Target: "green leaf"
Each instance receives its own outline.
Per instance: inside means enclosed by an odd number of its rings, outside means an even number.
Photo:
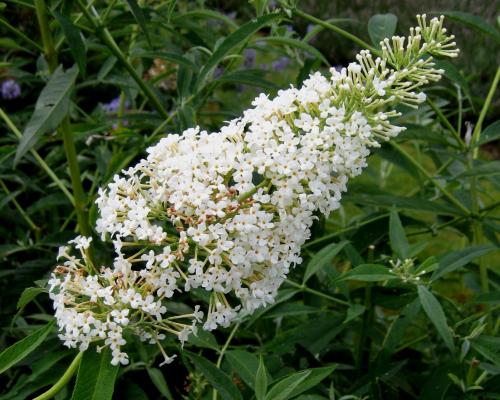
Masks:
[[[449,252],[438,258],[439,267],[434,273],[431,278],[431,281],[434,281],[445,275],[458,269],[464,266],[473,260],[497,249],[494,245],[480,245],[478,246],[472,246],[462,250]]]
[[[390,209],[395,206],[399,209],[411,210],[416,211],[423,212],[425,211],[442,215],[449,215],[453,216],[458,215],[463,215],[463,212],[454,207],[447,205],[429,201],[421,198],[413,197],[406,197],[390,195],[366,194],[355,194],[351,192],[351,194],[347,193],[344,197],[344,201],[350,201],[355,203]]]
[[[14,162],[17,163],[35,144],[39,137],[48,131],[55,129],[66,115],[69,107],[69,97],[78,73],[78,69],[76,65],[64,72],[61,65],[59,66],[43,89],[36,103],[34,112],[29,121],[24,131],[17,149]]]
[[[391,247],[393,251],[398,257],[400,260],[404,260],[408,258],[409,250],[409,246],[405,231],[403,227],[397,211],[395,207],[393,207],[390,213],[389,234]]]
[[[451,329],[448,327],[445,315],[441,305],[435,297],[425,286],[419,285],[418,288],[418,293],[421,305],[428,317],[434,325],[440,335],[449,349],[453,354],[455,348]]]
[[[59,13],[55,11],[52,12],[59,23],[70,48],[73,58],[77,65],[80,72],[84,78],[86,74],[86,62],[87,56],[86,54],[87,48],[82,37],[82,34],[79,28],[74,25],[70,19]]]
[[[330,366],[319,368],[310,369],[311,373],[302,383],[295,388],[290,397],[295,397],[319,384],[319,383],[330,375],[336,369],[337,365],[330,365]]]
[[[264,42],[275,44],[284,45],[298,48],[307,52],[314,56],[327,66],[331,65],[330,64],[323,54],[315,48],[304,41],[288,37],[280,36],[267,36],[265,37],[261,37],[257,38],[258,42],[266,43]]]
[[[198,9],[190,11],[183,12],[176,16],[171,19],[175,22],[183,20],[188,20],[192,21],[192,20],[197,18],[204,19],[217,19],[222,21],[226,23],[230,27],[237,30],[238,26],[237,23],[226,15],[222,13],[213,10],[207,9]]]
[[[145,35],[145,36],[147,40],[151,47],[151,43],[147,28],[145,16],[144,15],[142,9],[135,0],[126,0],[127,4],[128,4],[133,15],[136,21]]]
[[[388,13],[389,14],[377,14],[371,17],[368,23],[368,31],[370,38],[372,42],[376,47],[380,47],[380,43],[383,39],[387,38],[391,38],[395,33],[398,20],[396,16],[392,14]]]
[[[478,343],[478,341],[472,341],[471,344],[472,348],[475,350],[484,357],[495,364],[498,367],[500,367],[500,355],[497,353],[493,351],[488,347],[483,345],[483,344]]]
[[[486,161],[484,162],[479,162],[472,168],[456,176],[456,178],[469,177],[474,176],[478,177],[485,176],[500,175],[500,161]]]
[[[23,359],[38,347],[45,339],[52,329],[54,321],[48,322],[48,324],[34,332],[32,334],[17,342],[0,353],[0,374],[8,369],[15,364]]]
[[[487,127],[482,131],[479,139],[475,146],[480,146],[487,143],[500,139],[500,120],[497,120]]]
[[[463,91],[467,97],[471,102],[471,94],[469,85],[467,81],[459,70],[455,65],[447,60],[433,60],[436,69],[441,69],[445,71],[444,74],[450,81],[458,84]]]
[[[390,324],[382,344],[382,348],[384,353],[382,356],[389,357],[394,352],[396,348],[401,342],[408,327],[413,324],[417,315],[420,310],[420,303],[417,298],[405,307],[397,318]]]
[[[224,39],[220,45],[209,58],[201,70],[198,77],[197,86],[199,90],[203,87],[206,79],[229,52],[236,47],[242,44],[252,35],[266,25],[283,16],[276,12],[275,14],[269,14],[255,19],[243,25]]]
[[[242,395],[238,390],[229,377],[212,363],[205,358],[193,353],[185,351],[185,352],[197,369],[219,393],[223,400],[242,399]]]
[[[484,293],[477,296],[473,301],[473,303],[480,304],[488,303],[493,304],[500,304],[500,291],[491,291],[493,292]]]
[[[169,400],[173,400],[173,397],[169,389],[166,381],[161,371],[157,368],[147,368],[147,371],[150,378],[153,383],[160,393]]]
[[[242,379],[250,388],[254,389],[255,385],[255,379],[257,370],[259,366],[259,361],[257,357],[253,354],[247,351],[241,350],[232,350],[226,352],[226,357],[233,369]]]
[[[18,301],[17,305],[17,309],[20,309],[24,307],[38,296],[38,294],[43,293],[47,293],[47,289],[38,287],[25,288],[21,295]]]
[[[273,318],[303,315],[320,312],[321,311],[319,308],[303,304],[296,302],[292,303],[286,303],[278,306],[274,308],[269,312],[265,314],[264,318]]]
[[[267,313],[271,310],[275,308],[280,304],[290,299],[301,290],[297,289],[289,289],[283,288],[278,291],[278,294],[273,304],[271,304],[266,307],[261,308],[256,311],[252,315],[247,327],[249,327],[260,319],[263,315]]]
[[[84,352],[79,368],[75,385],[72,395],[71,400],[111,400],[114,390],[115,382],[119,368],[119,366],[114,366],[110,363],[112,358],[111,352],[109,348],[102,349],[101,353],[97,353],[93,347]]]
[[[429,257],[425,260],[419,265],[418,265],[414,271],[415,276],[416,275],[423,274],[434,271],[438,268],[438,262],[434,256],[430,256],[432,257]]]
[[[275,384],[273,386],[267,394],[265,398],[267,400],[286,400],[295,397],[319,384],[324,379],[332,373],[336,367],[335,365],[326,367],[310,369],[295,373],[292,374],[282,379]]]
[[[293,391],[311,374],[311,370],[306,370],[304,371],[298,372],[291,375],[282,379],[275,384],[274,384],[265,397],[265,400],[286,400],[290,398]]]
[[[332,243],[328,245],[323,248],[313,256],[307,265],[304,275],[303,280],[304,284],[314,275],[320,270],[330,265],[332,260],[344,247],[349,241],[342,241],[338,243]]]
[[[500,43],[500,33],[483,18],[479,16],[464,12],[456,11],[445,11],[440,13],[473,29],[478,32],[485,34],[491,37],[498,43]]]
[[[189,343],[193,344],[198,347],[207,348],[214,350],[218,352],[219,350],[219,346],[214,335],[210,332],[203,330],[198,330],[197,335],[190,335]]]
[[[355,280],[369,282],[382,281],[392,279],[396,279],[398,276],[391,272],[386,266],[377,264],[363,264],[358,266],[347,272],[338,278],[339,281],[346,280]]]
[[[262,355],[259,360],[259,363],[255,377],[255,395],[257,400],[264,400],[266,395],[268,384],[268,379],[267,375],[268,375]]]
[[[343,324],[345,324],[355,319],[359,316],[363,314],[367,308],[363,305],[359,304],[352,304],[347,310],[346,316],[344,322],[343,320]]]

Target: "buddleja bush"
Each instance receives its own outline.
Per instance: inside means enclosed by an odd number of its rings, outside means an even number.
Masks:
[[[496,123],[481,131],[499,79],[498,70],[475,127],[461,136],[463,94],[475,108],[467,82],[447,59],[459,55],[454,39],[443,25],[444,17],[417,16],[418,26],[406,37],[392,36],[397,19],[391,15],[376,15],[368,27],[375,48],[329,22],[321,21],[290,4],[254,3],[258,17],[240,26],[229,17],[207,9],[186,10],[187,3],[143,4],[113,2],[101,9],[85,2],[49,8],[41,1],[34,1],[43,47],[5,19],[3,26],[43,54],[36,63],[48,80],[22,133],[15,126],[21,114],[0,113],[7,127],[20,139],[18,145],[3,148],[31,192],[42,188],[28,178],[34,162],[51,179],[53,190],[25,211],[22,198],[0,181],[9,201],[35,235],[24,245],[4,248],[8,252],[41,252],[43,271],[29,275],[31,280],[51,275],[22,293],[9,335],[29,329],[22,312],[36,306],[41,311],[30,319],[50,322],[0,353],[0,372],[6,372],[4,398],[111,398],[118,378],[116,398],[206,398],[306,399],[341,398],[482,398],[498,396],[499,352],[496,313],[498,283],[482,257],[477,268],[471,261],[497,250],[497,162],[478,162],[478,146],[498,138]],[[294,15],[314,23],[310,31],[324,28],[339,33],[363,48],[346,67],[333,67],[327,73],[312,72],[328,60],[283,23]],[[277,43],[287,55],[270,64],[275,71],[289,70],[290,56],[300,68],[298,85],[274,94],[261,93],[251,101],[251,91],[236,85],[255,85],[274,92],[276,85],[265,79],[264,67],[253,69],[261,45],[263,61],[271,57],[264,44]],[[367,178],[359,177],[372,150],[416,180],[419,187],[403,196],[377,193],[364,179],[389,182],[387,161],[375,160]],[[459,111],[457,131],[441,108],[423,92],[444,75],[456,79]],[[445,230],[463,230],[472,244],[448,252],[424,249],[432,240],[410,242],[407,236],[434,233],[443,241]],[[481,294],[461,304],[439,279],[450,274]],[[101,84],[121,87],[119,96],[89,112],[88,100]],[[11,76],[1,85],[4,99],[18,99],[23,88]],[[398,135],[430,143],[430,150],[402,147]],[[219,101],[235,118],[223,123],[218,113],[206,114]],[[61,227],[41,228],[38,220],[44,215],[61,222]],[[447,13],[476,27],[478,21],[465,14]],[[50,137],[54,129],[63,141],[64,152]],[[59,59],[75,61],[72,68],[58,67]],[[436,166],[436,172],[428,172],[427,150]],[[217,39],[226,28],[209,20],[224,21],[231,33]],[[267,26],[269,31],[252,42],[252,35]],[[241,110],[234,102],[235,96],[247,97]],[[131,21],[129,38],[118,27]],[[196,125],[196,119],[203,126],[218,126],[213,134]],[[74,224],[79,233],[58,234]],[[20,75],[23,63],[7,65]],[[193,19],[207,20],[207,29],[202,29]],[[348,187],[347,206],[341,207],[341,198]],[[94,72],[91,58],[104,62]],[[62,177],[67,165],[71,185]],[[45,341],[47,351],[34,352]],[[48,292],[41,305],[36,296]],[[497,31],[480,27],[494,37]],[[155,386],[144,384],[145,374]],[[402,219],[397,209],[409,212]],[[48,24],[48,11],[56,23]],[[87,79],[75,85],[78,75]],[[405,176],[397,183],[406,187]]]

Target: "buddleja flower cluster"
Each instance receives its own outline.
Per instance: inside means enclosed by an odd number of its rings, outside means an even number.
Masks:
[[[113,240],[115,257],[111,266],[96,268],[88,256],[89,238],[79,237],[70,243],[80,254],[72,257],[70,248],[62,248],[59,256],[65,260],[53,273],[50,288],[62,339],[67,346],[85,350],[92,341],[111,347],[114,364],[128,364],[128,356],[122,349],[126,342],[124,332],[135,334],[143,340],[158,344],[168,334],[176,335],[183,344],[201,326],[206,330],[226,327],[240,314],[249,313],[274,301],[278,290],[292,267],[301,262],[300,252],[318,212],[326,215],[338,208],[349,178],[360,175],[372,147],[397,135],[404,129],[390,122],[400,114],[393,109],[396,104],[416,106],[425,100],[425,94],[419,91],[422,85],[439,79],[444,72],[433,68],[432,55],[455,57],[458,51],[442,25],[443,17],[426,22],[425,16],[418,16],[419,25],[407,38],[395,37],[381,41],[381,57],[375,57],[367,50],[361,51],[354,62],[339,71],[331,68],[330,75],[313,74],[300,87],[280,91],[273,100],[261,93],[242,117],[228,122],[219,132],[209,133],[196,127],[177,135],[169,135],[147,150],[148,155],[136,165],[115,176],[113,182],[99,192],[97,203],[100,214],[96,228],[104,240]],[[197,304],[188,314],[177,315],[166,307],[166,301],[194,289],[208,291],[210,300],[207,308]],[[173,360],[164,353],[166,362]]]

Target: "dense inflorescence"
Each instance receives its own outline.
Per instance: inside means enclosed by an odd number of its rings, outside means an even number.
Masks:
[[[103,240],[112,239],[116,255],[112,266],[96,269],[88,255],[89,239],[79,237],[72,243],[81,253],[81,258],[71,257],[69,248],[63,248],[59,255],[67,260],[55,270],[49,285],[62,338],[66,345],[84,350],[92,341],[101,341],[113,350],[113,364],[129,362],[126,353],[122,351],[125,330],[153,343],[159,343],[166,333],[176,334],[183,344],[200,323],[207,330],[228,326],[239,314],[249,313],[272,302],[291,267],[301,262],[301,247],[310,236],[310,228],[318,212],[326,215],[338,208],[349,178],[360,175],[372,147],[399,134],[404,129],[393,124],[390,119],[400,115],[393,109],[396,104],[417,105],[426,100],[419,88],[425,84],[439,79],[444,71],[433,69],[432,55],[455,57],[458,52],[442,25],[443,19],[432,19],[428,25],[424,15],[408,38],[394,37],[381,42],[381,57],[375,57],[367,50],[361,51],[356,62],[339,71],[332,69],[328,78],[315,72],[300,87],[283,90],[272,100],[262,93],[242,117],[231,121],[218,132],[209,134],[198,127],[186,130],[181,135],[169,135],[147,150],[147,157],[115,177],[105,189],[100,189],[97,201],[100,214],[96,228]],[[189,314],[177,315],[168,312],[163,302],[177,294],[200,288],[210,292],[209,307],[203,314],[198,304]]]

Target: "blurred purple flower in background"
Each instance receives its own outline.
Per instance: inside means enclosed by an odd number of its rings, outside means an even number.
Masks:
[[[247,48],[244,52],[244,65],[246,68],[250,68],[254,66],[256,58],[256,51],[255,49]]]
[[[312,24],[308,24],[307,27],[307,34],[311,33],[316,26],[317,25]],[[309,40],[312,44],[316,39],[316,37],[318,33],[314,34]]]
[[[127,120],[122,120],[121,122],[121,126],[124,127],[128,126],[129,125],[129,121]],[[119,125],[118,123],[113,123],[112,125],[112,129],[114,130],[118,129]]]
[[[19,83],[13,79],[7,79],[2,82],[0,92],[1,90],[1,95],[3,99],[14,99],[20,96],[21,94],[21,89]]]
[[[286,56],[282,56],[277,60],[273,62],[272,63],[272,69],[275,71],[281,71],[287,68],[291,62],[290,58]]]
[[[219,78],[223,75],[224,71],[224,68],[222,66],[218,66],[218,68],[217,66],[214,72],[214,77],[215,79]]]
[[[118,111],[120,103],[120,96],[118,96],[108,103],[106,103],[102,104],[102,107],[106,113],[115,113]],[[129,102],[126,98],[125,103],[125,109],[128,109],[129,105]]]

